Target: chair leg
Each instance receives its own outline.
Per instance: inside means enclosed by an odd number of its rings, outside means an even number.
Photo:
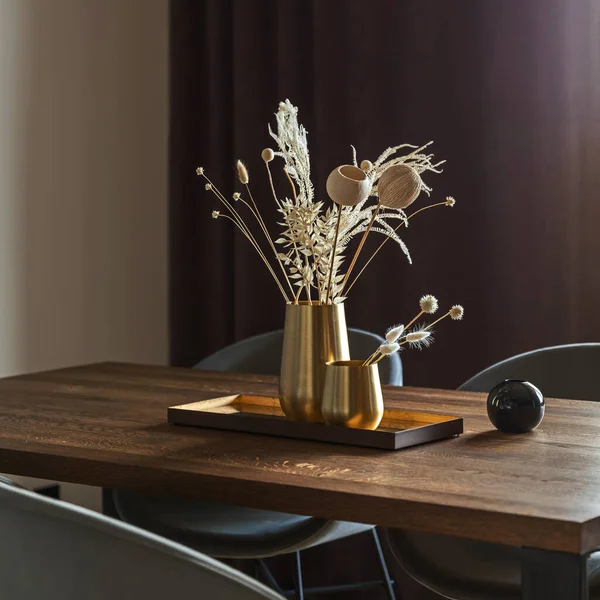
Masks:
[[[257,564],[260,570],[265,577],[266,580],[266,584],[280,594],[284,595],[284,590],[280,586],[276,580],[264,559],[257,559]]]
[[[388,568],[385,559],[379,537],[377,533],[376,528],[372,528],[372,533],[378,556],[384,578],[384,583],[386,588],[387,594],[390,600],[396,600],[394,589],[394,583],[390,576]]]
[[[304,589],[303,585],[302,572],[300,551],[296,551],[294,554],[294,579],[296,595],[296,600],[304,600]]]

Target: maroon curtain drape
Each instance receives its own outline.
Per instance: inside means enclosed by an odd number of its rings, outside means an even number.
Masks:
[[[324,182],[331,168],[351,160],[350,144],[356,145],[359,159],[373,159],[390,144],[435,142],[431,150],[448,161],[442,175],[426,177],[433,187],[432,202],[454,195],[457,207],[434,209],[418,216],[403,235],[415,263],[409,266],[399,249],[389,243],[350,294],[346,310],[349,325],[383,333],[388,325],[411,318],[423,293],[435,294],[443,307],[462,302],[466,310],[464,323],[444,322],[437,331],[435,344],[428,350],[403,352],[406,385],[455,387],[477,371],[504,357],[544,345],[600,340],[600,278],[596,266],[600,253],[600,195],[600,4],[590,0],[403,0],[287,0],[173,0],[171,12],[171,218],[171,355],[173,364],[189,365],[222,346],[247,336],[283,326],[284,304],[261,262],[230,223],[210,219],[217,206],[194,171],[201,165],[228,195],[235,190],[234,160],[242,157],[249,166],[252,186],[274,231],[276,218],[260,153],[271,142],[266,131],[280,100],[288,98],[299,107],[299,118],[308,128],[314,183],[319,196],[327,201]],[[375,234],[369,241],[370,249],[380,242]]]

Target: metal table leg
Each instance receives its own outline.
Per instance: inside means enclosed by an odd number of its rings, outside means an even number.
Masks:
[[[589,594],[587,572],[587,556],[560,552],[523,548],[522,553],[522,587],[521,596],[522,600],[589,600]]]

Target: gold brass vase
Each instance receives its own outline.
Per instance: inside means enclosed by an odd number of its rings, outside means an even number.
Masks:
[[[384,406],[378,368],[377,364],[362,366],[363,360],[346,360],[342,361],[334,361],[327,363],[323,395],[322,412],[326,424],[373,430],[377,428],[384,414]]]
[[[286,310],[280,384],[280,401],[282,409],[286,416],[293,420],[308,422],[322,422],[321,408],[326,362],[338,360],[346,360],[350,358],[344,307],[343,304],[331,304],[323,305],[314,301],[309,305],[306,301],[287,305]]]

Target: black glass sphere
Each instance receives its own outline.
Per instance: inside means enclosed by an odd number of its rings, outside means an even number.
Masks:
[[[544,398],[540,390],[530,382],[519,380],[505,380],[494,387],[489,393],[487,403],[488,416],[493,425],[499,430],[506,433],[522,433],[529,432],[536,428],[542,420],[545,412],[545,403]]]

